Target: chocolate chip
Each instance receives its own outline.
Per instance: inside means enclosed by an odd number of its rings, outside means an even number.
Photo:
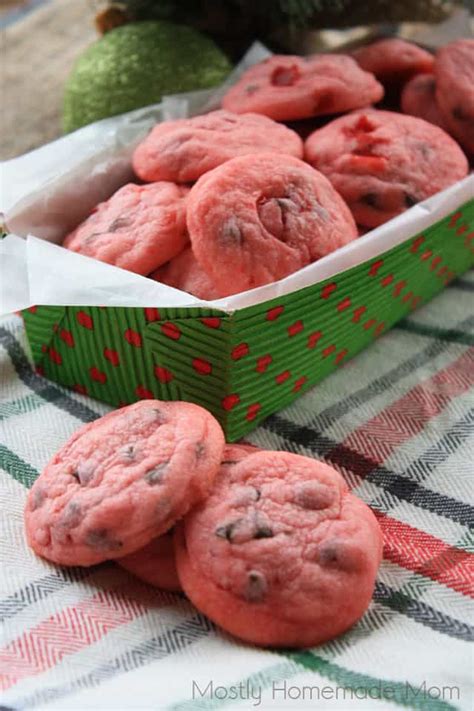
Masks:
[[[268,585],[265,577],[260,571],[252,570],[248,572],[244,593],[244,598],[249,602],[261,602],[265,597],[268,589]]]
[[[278,198],[275,197],[267,198],[262,197],[257,203],[257,210],[258,216],[264,228],[271,234],[282,240],[285,231],[287,220],[287,213],[296,207],[294,203],[289,199],[284,197]]]
[[[236,487],[232,501],[232,505],[236,507],[246,507],[256,502],[260,499],[261,495],[261,491],[251,486]]]
[[[429,157],[431,153],[432,152],[430,147],[425,143],[421,142],[417,144],[417,147],[421,154],[425,159]]]
[[[352,544],[350,540],[343,540],[333,539],[322,544],[319,549],[317,557],[317,562],[324,567],[336,567],[340,569],[353,570],[364,564],[365,555],[363,549]]]
[[[460,106],[457,106],[452,109],[451,113],[453,117],[454,118],[458,121],[472,121],[473,119],[469,116],[467,114],[464,108]]]
[[[255,532],[254,537],[255,539],[270,538],[274,536],[274,533],[272,529],[268,526],[264,524],[262,525],[258,525]]]
[[[87,533],[85,541],[88,546],[101,550],[107,550],[111,551],[120,549],[123,545],[121,541],[110,538],[110,532],[106,529],[94,529]]]
[[[40,487],[36,487],[32,492],[30,500],[30,511],[34,511],[41,507],[44,502],[46,498],[46,494],[43,489],[39,488]]]
[[[405,205],[408,209],[409,208],[413,206],[419,202],[419,200],[414,196],[408,193],[405,193],[404,198]]]
[[[271,83],[276,86],[290,86],[295,84],[299,80],[300,76],[300,72],[299,68],[295,65],[286,66],[276,67],[273,72],[271,76]]]
[[[234,521],[227,524],[222,525],[215,529],[215,535],[218,537],[223,538],[232,543],[237,528],[239,524],[243,519],[239,518]]]
[[[151,469],[146,472],[144,477],[148,484],[153,485],[161,483],[169,463],[170,462],[164,462]]]
[[[159,424],[164,424],[167,420],[167,419],[163,412],[158,408],[154,407],[152,410],[156,419],[159,421]]]
[[[135,459],[136,453],[135,446],[133,445],[129,445],[127,446],[121,450],[122,457],[127,461],[132,461]]]
[[[231,216],[224,224],[221,229],[220,234],[220,238],[223,243],[227,246],[238,246],[242,244],[243,240],[243,235],[237,220],[235,216]]]
[[[71,474],[81,486],[85,486],[91,482],[94,476],[95,466],[89,461],[81,462],[77,468]]]
[[[274,532],[265,515],[264,515],[259,511],[255,511],[253,523],[253,538],[255,539],[270,538],[274,536]]]
[[[245,88],[245,93],[250,96],[251,95],[252,95],[258,90],[259,86],[255,84],[248,84]]]
[[[200,442],[196,444],[195,451],[196,457],[198,460],[203,457],[206,451],[206,449],[205,445],[201,442]]]
[[[322,546],[319,551],[318,555],[318,559],[321,565],[332,565],[338,562],[338,545],[334,543],[327,543]]]
[[[94,241],[95,239],[103,234],[103,232],[94,232],[89,235],[85,236],[83,240],[82,240],[84,244],[89,244],[89,243]]]
[[[114,232],[124,227],[126,227],[130,226],[131,222],[129,218],[123,217],[117,217],[109,226],[108,231],[110,232]]]
[[[66,508],[62,516],[60,521],[60,525],[67,528],[75,528],[81,523],[83,519],[82,510],[79,504],[73,501],[71,501]]]
[[[359,201],[371,207],[377,208],[378,199],[378,195],[375,193],[367,193],[365,194],[360,196]]]
[[[274,536],[274,532],[266,520],[260,513],[256,512],[254,515],[250,515],[245,517],[241,517],[229,523],[218,527],[215,531],[215,535],[219,537],[224,538],[231,543],[236,544],[246,543],[252,540],[256,540],[266,538],[270,538]]]
[[[302,508],[310,510],[319,510],[327,508],[333,503],[334,497],[333,493],[330,488],[318,482],[313,482],[309,481],[296,486],[294,499],[295,503]]]

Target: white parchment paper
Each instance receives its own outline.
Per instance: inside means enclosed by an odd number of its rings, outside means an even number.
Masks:
[[[186,293],[135,274],[59,247],[64,236],[84,218],[98,202],[108,198],[119,187],[133,178],[130,162],[133,149],[156,122],[200,113],[217,108],[225,91],[247,67],[269,56],[267,49],[256,42],[222,86],[216,89],[165,97],[161,103],[90,125],[25,155],[3,163],[0,169],[0,207],[10,234],[0,242],[0,314],[22,309],[34,304],[55,305],[152,306],[213,306],[229,312],[287,294],[330,277],[382,253],[439,220],[474,195],[474,175],[469,177],[315,263],[277,282],[244,293],[210,302],[200,300]]]

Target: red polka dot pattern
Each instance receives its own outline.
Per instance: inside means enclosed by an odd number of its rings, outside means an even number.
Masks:
[[[220,318],[216,317],[209,317],[207,318],[201,318],[201,323],[202,323],[209,328],[213,329],[217,329],[221,327],[222,320]]]
[[[230,411],[240,403],[240,397],[237,393],[233,393],[223,398],[222,402],[222,406],[226,411]]]
[[[264,373],[270,365],[272,363],[273,359],[271,355],[267,354],[257,359],[256,371],[259,373]]]
[[[261,409],[261,404],[259,403],[253,403],[248,407],[247,411],[246,418],[248,421],[252,421],[256,418],[259,413]]]
[[[266,316],[267,321],[272,321],[276,320],[279,316],[281,316],[284,311],[285,306],[281,305],[279,306],[273,307],[267,311]]]
[[[231,350],[231,356],[232,360],[239,360],[249,354],[249,347],[247,343],[240,343]]]
[[[324,299],[328,299],[331,295],[337,288],[337,284],[333,282],[324,286],[321,291],[321,298]]]
[[[384,260],[383,259],[379,259],[371,264],[371,265],[368,272],[369,276],[376,276],[383,265],[384,264]]]
[[[316,345],[322,336],[322,335],[321,331],[318,331],[314,332],[308,337],[307,346],[309,349],[313,349]]]
[[[142,338],[140,334],[132,329],[127,329],[124,334],[125,340],[131,345],[138,348],[142,347]]]
[[[83,327],[87,329],[91,330],[94,328],[93,321],[92,317],[90,315],[83,311],[79,311],[76,315],[77,322]]]
[[[61,365],[62,363],[62,356],[55,349],[50,347],[48,350],[48,354],[51,361],[57,365]]]
[[[160,383],[167,383],[173,380],[173,375],[167,368],[157,365],[156,365],[154,369],[154,373],[156,377]]]
[[[89,373],[91,378],[95,381],[104,384],[107,380],[107,376],[104,372],[99,370],[96,366],[94,366],[90,368]]]
[[[299,320],[294,323],[290,325],[287,329],[289,337],[292,337],[303,331],[304,327],[303,320]]]
[[[150,323],[160,320],[160,314],[158,308],[149,307],[144,309],[144,313],[146,321]]]
[[[112,349],[110,349],[106,347],[103,352],[104,357],[115,367],[117,367],[120,363],[120,358],[118,352]]]
[[[175,324],[171,322],[166,322],[161,325],[161,330],[164,335],[169,338],[173,340],[179,340],[182,334],[180,328]]]
[[[212,364],[208,361],[204,359],[200,358],[194,358],[192,362],[193,367],[196,372],[200,375],[210,375],[212,372]]]
[[[290,378],[291,374],[289,370],[287,370],[275,376],[275,380],[277,384],[281,384],[283,383]]]
[[[61,329],[60,333],[60,337],[61,339],[68,347],[73,348],[75,344],[74,339],[74,337],[71,331],[65,329]]]
[[[152,391],[146,388],[142,385],[141,384],[136,387],[135,392],[138,398],[143,399],[153,399],[154,395]]]

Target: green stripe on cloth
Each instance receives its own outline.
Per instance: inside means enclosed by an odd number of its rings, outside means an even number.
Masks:
[[[197,684],[192,691],[193,697],[167,707],[168,711],[183,711],[194,709],[202,711],[209,711],[237,702],[248,701],[248,708],[252,707],[266,689],[272,688],[272,700],[279,709],[278,701],[289,700],[296,704],[301,693],[300,700],[316,702],[321,699],[330,700],[355,701],[359,704],[365,699],[384,702],[389,701],[400,706],[423,711],[451,711],[458,707],[430,695],[428,690],[409,683],[381,679],[349,670],[310,651],[294,652],[275,652],[286,656],[288,663],[275,665],[226,685],[210,680],[206,683]],[[302,668],[334,682],[334,687],[310,681],[290,686],[286,682],[300,672]]]
[[[204,698],[204,693],[207,687],[207,683],[198,684],[199,689],[194,688],[193,698],[168,706],[168,711],[183,711],[199,709],[199,711],[210,711],[237,702],[248,700],[249,707],[258,708],[254,703],[257,699],[252,696],[252,689],[256,692],[269,688],[274,682],[286,680],[299,673],[301,669],[297,663],[290,661],[273,665],[259,672],[252,674],[241,680],[238,680],[227,685],[214,684],[213,689],[219,687],[218,693]]]
[[[7,401],[0,403],[0,421],[8,419],[9,417],[27,414],[45,405],[46,401],[39,397],[33,394],[10,401]]]
[[[0,326],[0,344],[6,351],[16,371],[18,377],[28,388],[45,401],[52,404],[83,422],[88,422],[100,417],[100,413],[83,404],[64,389],[43,378],[36,375],[33,371],[29,360],[22,346],[7,328]]]
[[[0,468],[4,469],[7,473],[20,483],[29,488],[40,474],[36,469],[5,446],[0,443]]]
[[[409,682],[399,682],[381,679],[349,670],[309,651],[294,652],[285,652],[286,657],[295,661],[307,670],[315,672],[335,683],[338,688],[351,690],[360,694],[359,699],[370,698],[369,692],[373,691],[375,700],[386,700],[401,706],[424,711],[446,711],[457,708],[449,703],[433,697]],[[354,697],[347,693],[346,700],[358,700],[354,692]]]
[[[394,328],[439,340],[462,344],[470,346],[474,346],[474,335],[472,334],[455,329],[444,329],[426,325],[409,320],[401,320]]]

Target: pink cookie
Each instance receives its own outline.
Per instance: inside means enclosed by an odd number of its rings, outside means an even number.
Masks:
[[[187,222],[193,250],[197,260],[210,276],[222,295],[234,294],[278,280],[348,243],[358,235],[350,211],[325,177],[301,161],[290,156],[267,154],[257,154],[233,159],[201,177],[188,195]]]
[[[450,131],[468,153],[474,156],[474,39],[463,39],[449,43],[437,52],[434,69],[436,80],[436,97],[439,108]]]
[[[436,87],[436,81],[433,74],[418,74],[408,81],[403,88],[401,96],[401,107],[403,112],[423,119],[448,131],[448,129],[437,104],[435,95]]]
[[[393,84],[398,84],[405,81],[412,76],[421,72],[432,72],[434,60],[433,55],[415,44],[399,38],[385,38],[354,50],[351,54],[363,70],[373,73],[382,83]]]
[[[220,470],[209,496],[190,513],[176,531],[176,560],[179,577],[184,590],[196,607],[227,631],[243,639],[260,645],[280,647],[309,647],[330,639],[350,628],[362,615],[370,603],[377,571],[382,555],[382,535],[374,515],[362,501],[350,493],[342,477],[332,468],[318,461],[283,452],[259,452]]]
[[[224,445],[223,431],[212,415],[199,406],[188,403],[145,400],[112,412],[99,419],[80,428],[56,454],[43,471],[30,490],[25,509],[25,524],[29,544],[37,554],[58,564],[90,566],[107,559],[118,558],[138,550],[166,531],[208,492],[221,461]]]
[[[170,182],[160,182],[142,186],[130,183],[118,190],[109,200],[98,205],[90,216],[65,238],[64,245],[68,249],[142,275],[146,275],[179,253],[188,242],[185,220],[185,197],[189,189]]]
[[[142,580],[161,589],[172,591],[182,590],[177,573],[173,543],[173,531],[168,531],[167,533],[153,540],[143,548],[122,558],[117,559],[117,563]],[[222,458],[221,467],[231,466],[248,456],[260,450],[251,444],[235,444],[225,446]]]
[[[119,565],[143,581],[161,589],[171,591],[180,591],[181,587],[176,568],[172,530],[153,540],[144,547],[116,561]]]
[[[212,300],[220,298],[221,294],[211,279],[197,261],[190,246],[186,249],[166,264],[151,274],[150,278],[173,287],[189,293],[201,299],[208,300]]]
[[[327,176],[335,188],[347,202],[358,224],[367,227],[376,227],[404,211],[408,208],[465,177],[468,171],[467,160],[456,142],[440,128],[421,119],[397,113],[372,109],[359,111],[339,118],[312,134],[305,143],[305,155],[308,162]]]
[[[133,166],[136,174],[145,181],[168,180],[179,182],[191,182],[196,180],[203,174],[230,159],[242,155],[269,152],[289,154],[299,158],[303,158],[303,144],[301,139],[294,131],[259,114],[247,114],[239,115],[225,111],[216,111],[192,118],[164,122],[156,126],[135,151],[133,158]]]
[[[383,96],[383,88],[371,73],[363,71],[350,56],[336,54],[318,54],[306,58],[288,55],[276,55],[248,69],[239,80],[227,93],[222,102],[223,108],[239,113],[253,112],[263,114],[276,120],[285,121],[306,118],[319,115],[337,113],[369,105],[379,101]]]

